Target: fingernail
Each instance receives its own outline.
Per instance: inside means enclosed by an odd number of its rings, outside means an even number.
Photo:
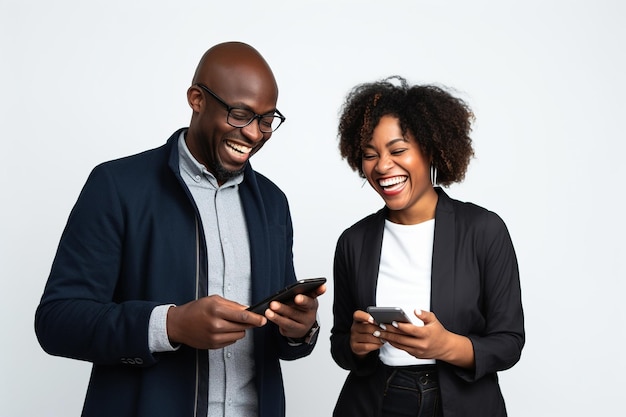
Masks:
[[[395,320],[394,322],[393,320],[392,325],[393,326],[396,328],[398,328],[398,324]]]
[[[379,323],[379,327],[383,330],[386,330],[386,328],[385,324],[381,323],[380,325]]]
[[[377,330],[373,332],[373,336],[376,337],[378,337],[382,334]]]

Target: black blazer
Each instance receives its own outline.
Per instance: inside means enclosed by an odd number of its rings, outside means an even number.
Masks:
[[[516,255],[506,226],[498,215],[476,205],[451,199],[439,188],[435,188],[439,196],[436,210],[431,283],[431,309],[446,329],[471,338],[475,355],[475,370],[467,370],[437,360],[444,413],[445,417],[472,416],[506,416],[506,410],[499,386],[496,372],[512,367],[519,359],[525,339],[520,286]],[[351,351],[349,343],[353,312],[375,304],[376,290],[384,225],[389,210],[383,208],[344,231],[337,243],[334,264],[334,323],[331,333],[331,353],[337,364],[350,371],[335,408],[334,416],[380,416],[384,383],[384,369],[375,350],[362,360],[357,359]]]

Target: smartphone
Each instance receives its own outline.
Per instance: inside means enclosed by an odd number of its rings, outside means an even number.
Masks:
[[[272,301],[278,301],[284,303],[292,301],[295,296],[299,294],[306,294],[311,292],[326,282],[326,277],[320,277],[318,278],[309,278],[300,280],[292,284],[270,296],[248,308],[248,310],[258,314],[263,314]]]
[[[383,307],[371,306],[367,307],[367,311],[374,319],[378,323],[384,323],[389,324],[393,322],[405,322],[410,323],[411,321],[407,314],[406,314],[402,308],[398,307]]]

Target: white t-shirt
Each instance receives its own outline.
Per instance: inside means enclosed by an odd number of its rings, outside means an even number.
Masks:
[[[384,307],[402,307],[415,325],[424,325],[414,314],[414,310],[430,311],[432,258],[435,220],[433,219],[414,225],[402,225],[386,220],[383,238],[376,296],[376,305]],[[399,366],[431,364],[436,362],[431,359],[419,359],[402,350],[395,348],[386,342],[380,349],[379,356],[382,362],[390,366]]]

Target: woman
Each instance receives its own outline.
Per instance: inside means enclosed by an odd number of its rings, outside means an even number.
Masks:
[[[517,261],[507,227],[496,214],[478,206],[451,199],[437,184],[446,186],[463,180],[473,151],[470,133],[473,114],[464,102],[437,86],[409,86],[402,77],[392,77],[382,81],[359,85],[350,92],[342,109],[339,126],[340,152],[350,167],[364,177],[384,201],[385,207],[348,228],[338,239],[334,263],[334,324],[331,334],[331,352],[338,365],[350,371],[335,408],[334,416],[447,416],[506,416],[505,406],[498,383],[497,372],[511,367],[519,360],[525,337]],[[411,319],[410,323],[378,323],[365,311],[373,305],[403,308]]]

